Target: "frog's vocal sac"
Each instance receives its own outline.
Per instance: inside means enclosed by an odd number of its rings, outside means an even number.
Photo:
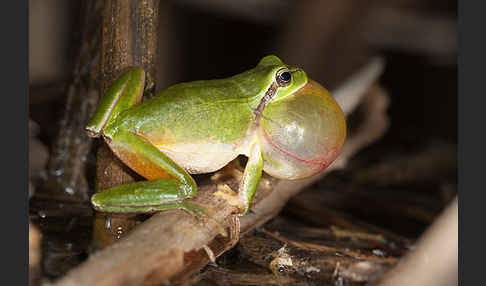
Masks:
[[[133,170],[148,180],[115,187],[94,195],[91,200],[95,209],[106,212],[128,212],[143,213],[178,208],[192,212],[201,210],[200,206],[185,200],[195,195],[197,186],[190,174],[213,172],[221,168],[240,155],[246,155],[248,159],[237,193],[219,191],[215,193],[240,209],[242,215],[248,211],[263,171],[274,177],[282,179],[297,179],[307,177],[322,171],[337,157],[344,143],[346,132],[344,113],[326,89],[308,77],[302,69],[284,64],[278,57],[272,55],[262,58],[255,68],[225,79],[205,80],[176,84],[162,91],[151,99],[141,102],[144,88],[145,74],[141,68],[135,67],[128,70],[112,85],[101,99],[95,113],[86,130],[90,137],[103,137],[114,154]]]

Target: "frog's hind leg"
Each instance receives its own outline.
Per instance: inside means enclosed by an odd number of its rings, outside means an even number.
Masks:
[[[96,194],[92,198],[92,202],[95,208],[102,211],[119,212],[147,212],[177,208],[181,208],[194,213],[197,207],[186,202],[183,202],[184,199],[191,198],[196,192],[197,188],[194,179],[182,168],[156,147],[138,135],[130,131],[120,130],[113,135],[109,146],[123,162],[140,174],[150,180],[138,182],[109,189]]]
[[[172,209],[182,209],[192,213],[196,213],[205,212],[202,208],[194,204],[183,201],[188,190],[188,186],[177,181],[163,178],[158,180],[144,181],[123,185],[109,189],[97,194],[92,197],[92,203],[95,209],[100,211],[124,213],[147,213]]]
[[[102,134],[102,130],[107,122],[111,121],[114,118],[121,112],[134,105],[141,103],[143,93],[143,89],[145,81],[145,73],[141,67],[134,67],[127,71],[118,79],[112,85],[101,98],[94,115],[92,119],[86,127],[85,129],[90,137],[98,137]]]

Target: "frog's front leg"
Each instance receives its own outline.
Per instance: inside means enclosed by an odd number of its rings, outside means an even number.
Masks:
[[[226,186],[219,186],[218,191],[214,194],[226,200],[228,203],[237,207],[242,211],[241,214],[246,214],[249,210],[252,201],[259,184],[262,175],[263,165],[263,156],[256,135],[251,141],[249,158],[239,185],[238,195]]]
[[[103,132],[104,127],[123,111],[133,106],[141,103],[145,81],[145,73],[141,67],[133,67],[126,72],[117,80],[113,84],[106,92],[99,102],[95,113],[85,129],[90,137],[99,137]]]
[[[110,147],[118,157],[138,173],[152,180],[133,183],[112,188],[96,194],[91,199],[93,206],[98,210],[112,212],[151,212],[179,208],[192,212],[200,210],[196,205],[184,202],[184,199],[191,198],[196,192],[197,188],[194,179],[182,168],[156,147],[138,135],[128,130],[119,130],[108,139]]]

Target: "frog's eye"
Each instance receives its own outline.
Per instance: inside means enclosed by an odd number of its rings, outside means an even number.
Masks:
[[[277,84],[282,87],[289,85],[289,82],[290,84],[292,78],[291,74],[289,70],[285,68],[283,68],[277,72],[276,77]]]
[[[344,142],[346,132],[344,116],[340,108],[327,91],[317,83],[310,80],[306,85],[285,99],[270,104],[263,110],[263,121],[259,129],[260,139],[264,160],[264,171],[277,178],[290,179],[303,178],[314,174],[324,169],[337,157]]]

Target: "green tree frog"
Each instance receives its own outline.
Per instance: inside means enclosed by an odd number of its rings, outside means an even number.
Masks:
[[[297,179],[307,177],[317,173],[329,166],[339,153],[346,136],[345,120],[342,110],[324,87],[308,78],[302,69],[284,64],[278,57],[271,55],[263,58],[255,68],[225,79],[197,81],[177,84],[165,89],[149,100],[141,102],[145,80],[145,72],[139,67],[131,68],[118,79],[101,99],[94,116],[85,129],[90,137],[102,136],[112,151],[128,166],[148,180],[115,187],[93,195],[91,201],[96,210],[108,212],[152,212],[177,208],[193,211],[197,208],[184,200],[195,196],[197,186],[190,174],[215,172],[240,155],[247,155],[248,159],[237,193],[230,202],[240,208],[241,215],[247,212],[260,180],[263,171],[274,177],[282,179]]]

